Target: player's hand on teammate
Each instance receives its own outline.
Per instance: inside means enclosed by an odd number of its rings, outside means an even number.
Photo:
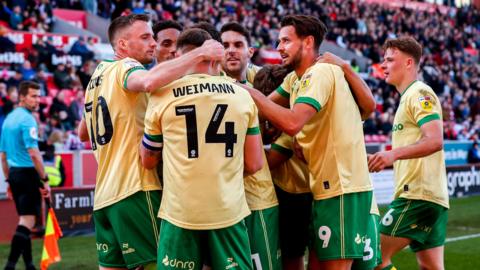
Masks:
[[[325,52],[325,53],[316,58],[317,63],[326,63],[336,65],[342,68],[343,68],[344,65],[348,65],[348,62],[337,56],[331,53],[327,52]]]
[[[293,148],[294,154],[295,154],[297,158],[306,163],[307,163],[306,159],[305,159],[302,148],[299,144],[295,138],[293,140]]]
[[[203,56],[205,59],[203,60],[217,61],[221,61],[224,57],[224,46],[219,42],[215,40],[212,39],[205,41],[201,47],[198,48],[203,51]]]
[[[368,155],[367,157],[368,163],[368,167],[370,172],[378,172],[382,170],[387,167],[391,167],[393,164],[395,160],[393,153],[390,151],[381,151],[383,152],[378,152],[372,155]]]

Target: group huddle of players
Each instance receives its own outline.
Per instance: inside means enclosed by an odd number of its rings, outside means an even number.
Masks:
[[[147,15],[131,15],[114,19],[109,28],[109,38],[115,52],[115,60],[103,60],[95,71],[86,92],[85,113],[79,131],[81,139],[90,141],[99,165],[95,195],[94,215],[98,255],[101,268],[216,269],[304,269],[304,255],[309,249],[309,269],[372,269],[380,265],[382,258],[380,250],[380,225],[393,236],[402,225],[387,218],[381,223],[369,172],[382,169],[377,156],[367,159],[363,135],[362,120],[374,110],[375,102],[368,86],[344,61],[331,54],[319,55],[318,51],[326,31],[324,24],[313,16],[291,15],[282,19],[278,48],[284,64],[260,68],[248,63],[253,53],[248,32],[241,24],[234,22],[224,24],[219,33],[212,25],[202,23],[185,30],[177,22],[165,21],[150,27]],[[434,119],[439,107],[438,103],[418,115],[430,117],[424,123]],[[148,70],[145,66],[156,58],[156,64]]]

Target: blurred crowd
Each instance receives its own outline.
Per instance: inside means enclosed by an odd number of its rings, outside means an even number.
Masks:
[[[186,27],[202,21],[211,22],[218,29],[228,21],[240,21],[252,34],[252,45],[256,48],[275,48],[281,18],[287,14],[308,14],[317,16],[328,25],[328,40],[369,60],[366,79],[371,87],[377,102],[377,110],[365,123],[366,138],[373,142],[389,140],[395,109],[399,101],[399,95],[392,87],[385,84],[378,74],[378,64],[382,59],[382,45],[386,39],[410,34],[424,45],[424,56],[421,66],[422,79],[432,86],[441,100],[443,109],[445,139],[458,140],[477,140],[480,134],[480,70],[479,59],[480,37],[480,11],[470,6],[440,10],[421,11],[356,1],[328,0],[285,1],[277,0],[218,0],[210,1],[188,0],[136,0],[132,1],[112,0],[36,0],[2,1],[2,23],[13,29],[32,31],[49,31],[53,22],[52,7],[87,10],[102,17],[112,19],[129,13],[148,13],[154,21],[171,19],[179,21]],[[70,64],[53,65],[47,56],[57,49],[47,41],[40,41],[34,46],[34,50],[22,66],[13,68],[15,74],[8,76],[0,74],[0,91],[3,101],[0,120],[11,107],[11,95],[21,79],[35,79],[43,85],[43,95],[53,97],[52,103],[41,111],[39,117],[48,126],[54,126],[72,134],[78,119],[70,108],[74,104],[82,102],[80,97],[96,65],[95,50],[92,40],[80,39],[63,53],[81,55],[83,65],[78,68]],[[67,102],[62,96],[63,89],[69,90]],[[60,90],[50,94],[50,85]],[[47,73],[53,78],[53,83],[47,81]],[[1,51],[8,47],[0,44]],[[0,43],[7,42],[0,38]]]

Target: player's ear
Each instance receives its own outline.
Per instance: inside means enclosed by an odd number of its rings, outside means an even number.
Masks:
[[[314,46],[315,41],[313,36],[311,35],[308,36],[304,38],[304,43],[307,49],[313,48]]]
[[[254,48],[252,47],[248,47],[248,55],[250,59],[253,55],[254,53]]]

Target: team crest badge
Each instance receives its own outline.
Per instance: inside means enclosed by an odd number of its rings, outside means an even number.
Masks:
[[[302,81],[300,87],[301,90],[304,90],[309,86],[312,74],[310,73],[311,74],[306,74],[302,79]]]

